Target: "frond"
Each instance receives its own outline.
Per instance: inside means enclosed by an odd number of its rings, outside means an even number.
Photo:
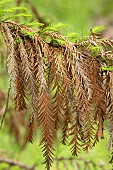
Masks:
[[[40,96],[39,98],[38,109],[39,107],[38,111],[39,109],[38,115],[38,119],[40,126],[41,130],[42,128],[42,133],[41,138],[40,145],[42,145],[43,152],[44,152],[43,156],[45,157],[46,168],[49,169],[50,169],[52,160],[53,158],[53,151],[54,151],[53,147],[53,143],[54,139],[53,134],[57,132],[56,131],[54,128],[54,121],[52,111],[52,107],[49,101],[49,96],[47,92],[46,91],[42,91]]]
[[[3,34],[7,42],[8,47],[8,51],[9,55],[7,61],[8,71],[10,76],[11,84],[13,91],[14,97],[15,107],[17,110],[21,110],[26,109],[25,94],[24,89],[23,76],[21,74],[21,63],[20,54],[18,50],[17,46],[14,41],[14,39],[12,35],[11,31],[8,27],[7,24],[2,24],[3,29],[1,30],[3,30]]]
[[[72,124],[69,130],[70,130],[69,136],[71,136],[71,139],[69,145],[71,145],[71,151],[73,156],[76,156],[74,155],[78,156],[78,154],[81,150],[82,145],[83,135],[81,129],[81,125],[79,121],[78,113],[76,112],[75,112],[72,118]]]

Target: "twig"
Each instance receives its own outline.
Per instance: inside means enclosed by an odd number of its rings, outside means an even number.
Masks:
[[[26,1],[29,5],[32,12],[35,16],[39,22],[44,24],[44,28],[45,27],[49,25],[49,23],[47,23],[43,17],[41,17],[36,8],[33,4],[31,0],[26,0]],[[17,0],[17,2],[16,3],[18,7],[24,0]]]
[[[5,163],[11,166],[18,166],[18,167],[23,169],[26,170],[35,170],[37,165],[34,165],[30,167],[25,164],[22,162],[21,162],[14,160],[6,158],[0,156],[0,163]]]
[[[93,166],[94,167],[98,167],[103,168],[108,165],[103,163],[98,164],[100,163],[96,163],[90,160],[87,160],[83,158],[79,158],[67,157],[57,157],[54,159],[57,163],[57,161],[67,161],[65,160],[70,161],[82,161],[86,164],[92,164]]]
[[[18,7],[18,5],[19,7],[22,2],[22,0],[17,0],[16,3],[17,8]],[[16,22],[19,22],[19,17],[16,17]],[[17,14],[20,12],[17,10],[16,13]]]
[[[9,99],[11,87],[11,83],[10,83],[7,94],[6,105],[2,118],[0,126],[0,128],[1,130],[5,117],[8,110]]]
[[[16,6],[19,6],[22,2],[22,0],[17,0],[16,2]]]
[[[41,17],[38,12],[36,8],[33,4],[31,0],[28,0],[28,2],[33,13],[36,17],[39,22],[44,24],[44,28],[45,27],[49,25],[44,19],[44,18]]]
[[[59,161],[63,161],[64,164],[64,161],[72,161],[72,164],[74,160],[76,165],[77,165],[78,169],[80,169],[79,164],[75,161],[82,161],[86,164],[84,165],[88,164],[86,165],[92,164],[95,168],[98,167],[99,167],[103,170],[105,168],[106,164],[101,164],[103,163],[98,164],[90,160],[86,160],[82,158],[65,157],[57,157],[53,160],[56,161],[57,166],[56,166],[58,170],[59,166],[58,163]],[[27,165],[22,162],[16,160],[8,159],[10,158],[5,158],[1,156],[0,157],[0,163],[5,163],[9,165],[10,167],[13,166],[17,166],[22,169],[25,170],[36,170],[36,167],[39,165],[37,164],[36,164],[32,166],[31,167]],[[66,162],[65,163],[64,165],[66,170],[66,168],[68,169]],[[40,163],[43,164],[43,163],[44,162]]]

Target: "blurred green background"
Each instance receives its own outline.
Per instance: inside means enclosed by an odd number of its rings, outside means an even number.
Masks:
[[[41,19],[42,20],[47,23],[56,22],[62,22],[69,26],[64,29],[60,32],[65,35],[69,32],[75,32],[83,36],[87,34],[89,29],[96,25],[105,25],[106,29],[103,36],[107,37],[111,37],[113,35],[112,31],[113,25],[113,0],[32,0],[32,6],[28,4],[31,1],[23,0],[24,1],[15,0],[9,5],[14,6],[18,4],[26,7],[34,16],[35,20],[38,19],[33,12],[33,5],[37,10],[38,14]],[[10,99],[9,111],[8,112],[3,127],[0,131],[0,156],[6,157],[11,159],[15,159],[19,161],[23,162],[27,165],[31,166],[38,163],[37,170],[43,170],[45,166],[42,164],[43,160],[41,149],[39,146],[39,139],[40,133],[37,128],[37,133],[34,140],[34,143],[32,144],[25,143],[25,147],[20,148],[19,143],[22,143],[24,137],[25,128],[25,124],[19,123],[17,119],[11,116],[19,113],[14,112],[12,99]],[[105,132],[105,137],[94,149],[90,151],[86,154],[83,152],[79,154],[79,157],[88,160],[99,163],[103,163],[106,164],[106,169],[111,169],[111,165],[109,164],[108,149],[108,143],[109,137],[108,132],[106,127]],[[1,60],[0,69],[0,115],[2,115],[5,105],[6,97],[6,93],[9,84],[6,66],[6,62]],[[55,143],[56,147],[55,157],[72,157],[68,146],[61,146],[60,139]],[[58,166],[54,161],[53,165],[52,170],[59,169],[73,170],[74,166],[68,160],[65,166],[61,161]],[[2,45],[0,48],[0,58],[5,57],[6,55],[6,47]],[[4,169],[5,170],[9,167],[7,164],[0,163],[0,170]],[[82,170],[84,169],[84,165],[83,161],[78,161],[81,169]],[[12,170],[20,170],[15,166],[10,168]],[[91,170],[94,170],[94,167],[89,166]],[[17,140],[14,138],[20,135]],[[15,120],[11,123],[12,118]],[[59,138],[61,134],[59,131]],[[14,130],[16,127],[16,131]]]

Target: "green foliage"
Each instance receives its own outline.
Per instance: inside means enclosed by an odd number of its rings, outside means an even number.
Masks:
[[[101,70],[104,71],[113,71],[113,66],[108,66],[104,67],[101,67]]]
[[[25,25],[29,27],[34,27],[32,28],[37,27],[41,27],[45,24],[35,21],[28,23],[24,23]]]
[[[89,47],[92,52],[93,56],[96,57],[100,52],[102,48],[102,47],[98,45],[96,46],[90,45]]]
[[[105,28],[102,24],[101,26],[95,26],[91,29],[92,33],[99,33],[105,30]]]
[[[12,1],[10,0],[4,0],[0,2],[0,22],[1,22],[3,17],[5,14],[4,9],[7,3]]]
[[[12,13],[17,11],[18,10],[22,10],[26,11],[27,9],[24,7],[19,6],[19,7],[10,8],[8,9],[4,9],[4,12]]]
[[[74,32],[71,32],[67,34],[66,37],[72,42],[74,42],[78,40],[78,36],[80,36],[78,34]]]
[[[28,37],[33,38],[35,34],[35,32],[31,31],[33,32],[28,32],[30,31],[23,30],[22,33],[23,34]]]
[[[56,38],[57,39],[52,39],[52,43],[54,44],[58,44],[62,46],[66,43],[64,40]]]
[[[15,41],[17,44],[20,43],[21,39],[20,41],[20,38],[16,38]]]
[[[67,25],[63,23],[59,22],[60,23],[53,23],[48,26],[42,30],[42,32],[55,31],[59,31],[59,29],[67,27]]]
[[[53,40],[52,39],[49,35],[45,34],[42,34],[41,32],[40,36],[45,37],[45,41],[48,43],[49,43]]]
[[[0,22],[3,22],[8,20],[13,19],[17,17],[31,17],[31,15],[26,13],[27,9],[24,7],[19,6],[19,7],[8,8],[6,7],[8,3],[11,3],[13,1],[11,0],[2,0],[0,3]],[[14,13],[18,11],[24,11],[24,13],[22,12],[18,14],[16,14]],[[7,16],[8,14],[8,18]]]
[[[4,21],[9,21],[7,20],[13,19],[19,17],[32,17],[32,15],[25,13],[21,13],[19,14],[9,16],[11,17],[7,17],[1,21],[3,22]]]

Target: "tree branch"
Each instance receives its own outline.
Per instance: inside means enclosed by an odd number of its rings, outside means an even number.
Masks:
[[[36,164],[30,167],[25,164],[22,162],[21,162],[7,158],[5,158],[1,156],[0,157],[0,163],[5,163],[11,166],[18,166],[18,167],[23,169],[26,170],[35,170],[37,165]]]
[[[105,163],[97,163],[91,160],[88,160],[81,157],[80,158],[68,157],[57,157],[53,160],[57,162],[62,161],[63,162],[64,161],[68,162],[66,161],[71,161],[73,164],[73,160],[76,164],[80,164],[77,162],[82,161],[83,162],[85,167],[90,164],[91,165],[94,167],[95,170],[97,167],[103,170],[103,169],[106,170],[107,170],[106,167],[109,166]]]

